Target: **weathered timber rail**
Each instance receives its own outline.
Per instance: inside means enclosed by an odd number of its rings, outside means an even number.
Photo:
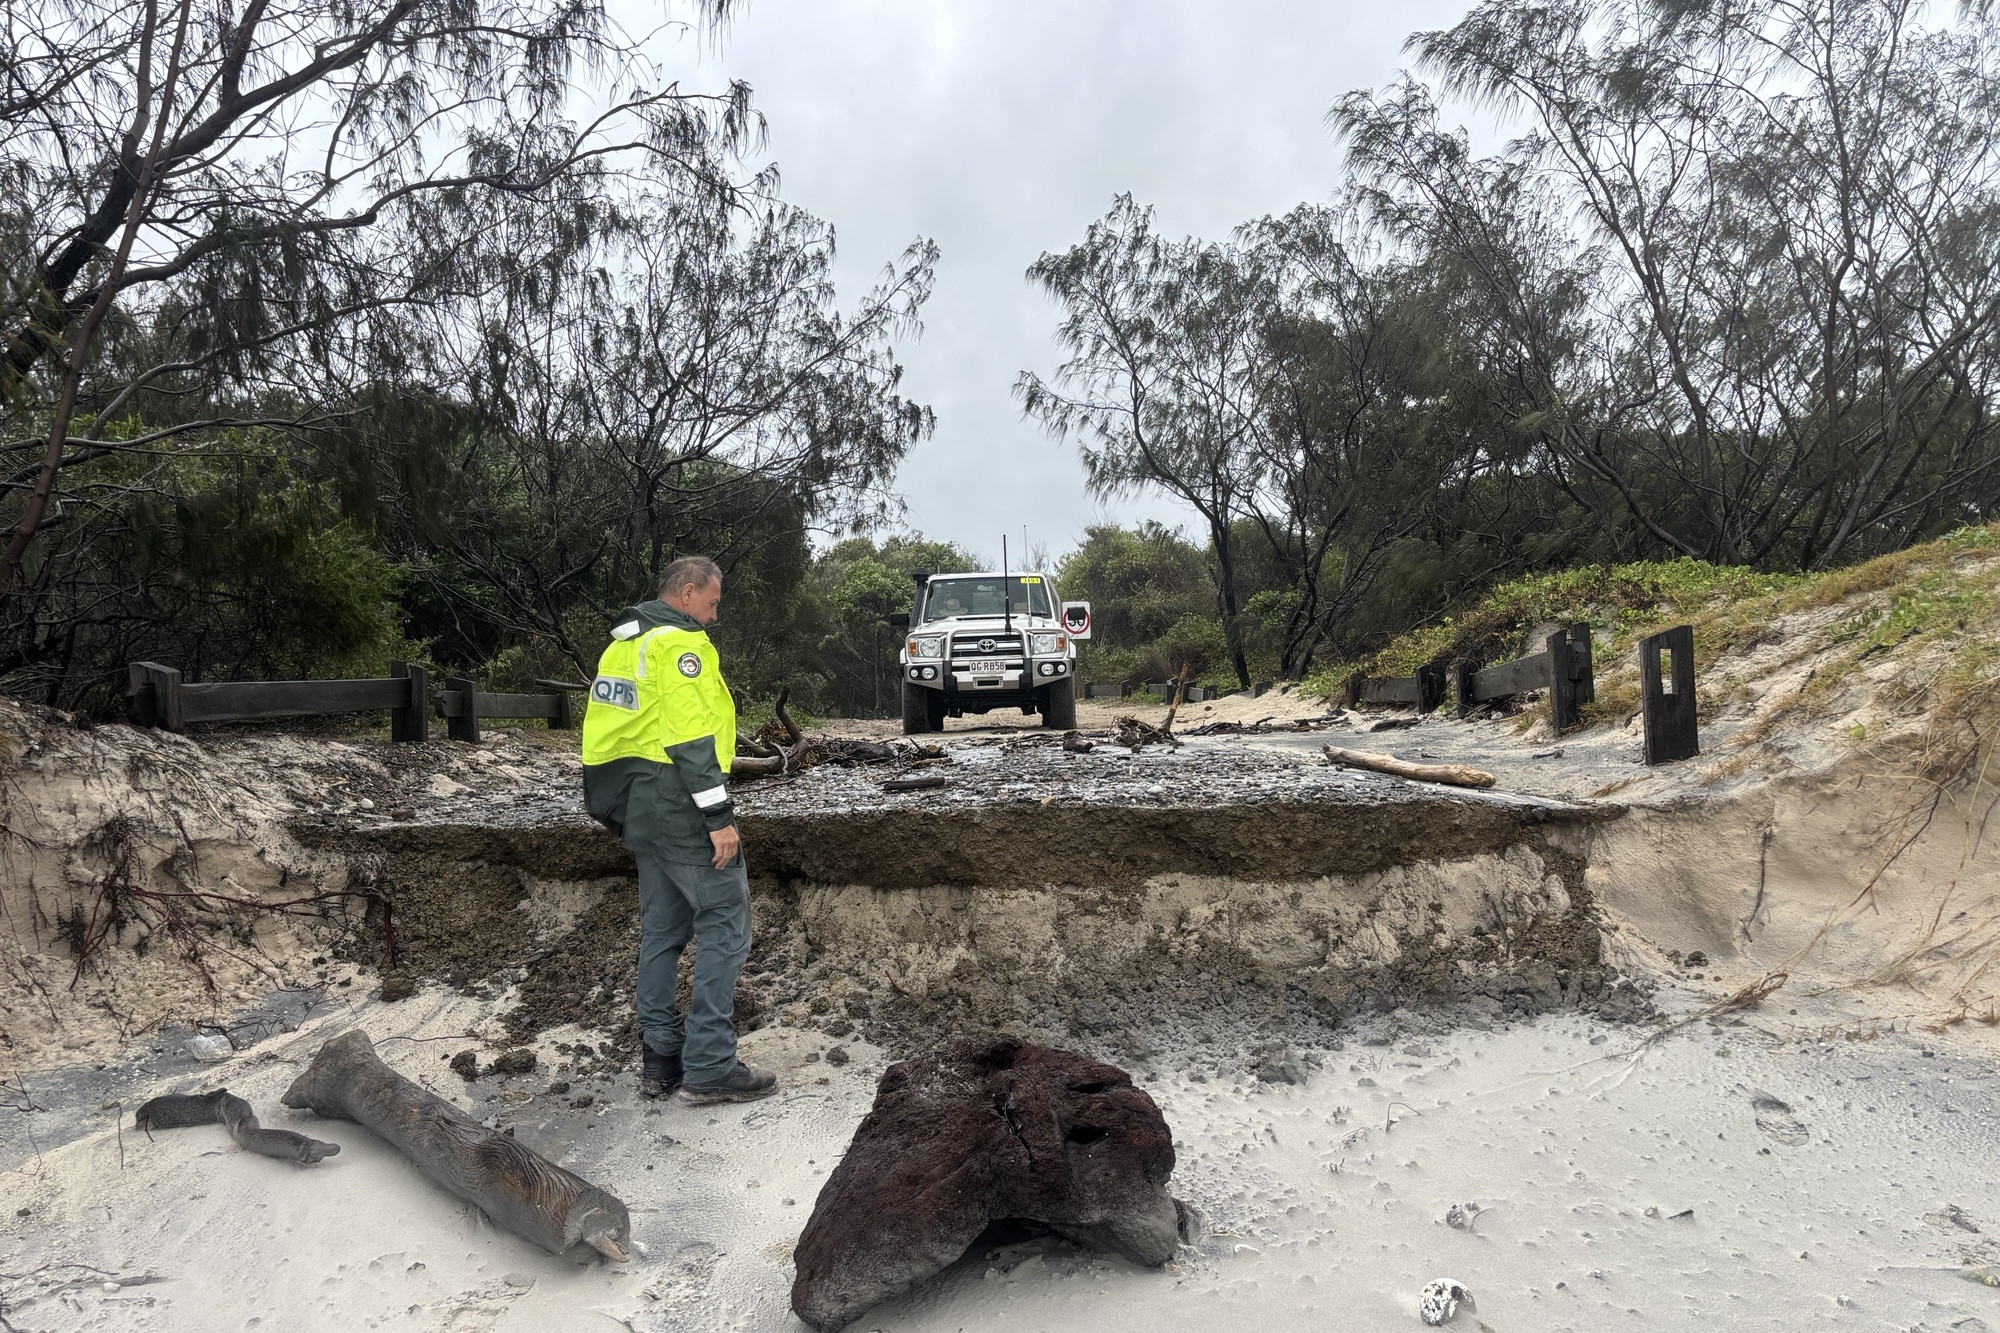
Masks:
[[[1435,665],[1421,666],[1412,676],[1380,678],[1368,678],[1360,672],[1350,676],[1346,684],[1345,702],[1350,709],[1364,703],[1396,704],[1413,707],[1422,714],[1432,712],[1442,705],[1446,692],[1446,679],[1444,671]]]
[[[1591,631],[1588,623],[1577,623],[1547,638],[1542,652],[1501,664],[1480,668],[1466,661],[1452,664],[1449,680],[1461,717],[1479,703],[1494,702],[1534,690],[1550,691],[1553,717],[1558,730],[1581,722],[1581,705],[1595,700]],[[1447,694],[1447,676],[1442,666],[1424,665],[1411,676],[1371,678],[1357,672],[1346,681],[1345,704],[1351,708],[1366,703],[1398,704],[1427,714],[1442,706]]]
[[[486,692],[466,678],[449,678],[434,700],[429,697],[427,670],[419,665],[392,661],[390,676],[382,678],[289,681],[185,682],[178,668],[141,660],[128,665],[127,710],[132,722],[180,733],[190,724],[330,715],[382,710],[390,712],[392,741],[421,742],[428,738],[428,719],[433,714],[446,720],[449,738],[477,743],[482,719],[545,719],[552,728],[575,729],[574,692],[585,687],[557,681],[537,681],[537,693]]]
[[[1582,705],[1595,701],[1594,672],[1591,631],[1587,622],[1577,622],[1547,638],[1542,652],[1478,670],[1469,663],[1454,664],[1454,687],[1461,716],[1479,704],[1501,700],[1533,690],[1544,689],[1550,692],[1552,724],[1558,730],[1580,724]]]

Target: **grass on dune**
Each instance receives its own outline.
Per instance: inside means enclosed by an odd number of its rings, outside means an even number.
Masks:
[[[1536,627],[1588,620],[1594,628],[1598,699],[1585,710],[1585,722],[1624,721],[1640,706],[1634,648],[1642,637],[1682,622],[1694,627],[1697,673],[1705,679],[1718,660],[1768,641],[1779,618],[1819,608],[1843,609],[1821,638],[1838,649],[1784,710],[1816,708],[1862,663],[1885,653],[1904,659],[1936,644],[1948,647],[1938,666],[1895,701],[1930,714],[1926,752],[1960,773],[1989,740],[2000,709],[2000,523],[1964,527],[1931,542],[1849,567],[1813,574],[1773,574],[1689,559],[1587,567],[1524,578],[1501,585],[1459,615],[1398,637],[1373,654],[1314,674],[1301,687],[1308,694],[1332,700],[1353,671],[1381,677],[1411,674],[1420,666],[1466,660],[1484,664],[1538,650],[1525,640]],[[1722,701],[1703,693],[1706,709]]]

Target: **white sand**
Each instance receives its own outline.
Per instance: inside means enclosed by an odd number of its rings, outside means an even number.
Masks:
[[[1389,1046],[1347,1044],[1303,1087],[1191,1082],[1175,1073],[1148,1085],[1175,1130],[1180,1160],[1172,1188],[1206,1213],[1215,1232],[1161,1273],[1043,1241],[970,1256],[930,1288],[874,1311],[851,1327],[888,1333],[1066,1330],[1418,1328],[1416,1294],[1434,1276],[1462,1279],[1479,1302],[1453,1326],[1494,1330],[1787,1329],[1974,1330],[2000,1326],[2000,1293],[1964,1279],[1963,1266],[2000,1259],[1999,1136],[1989,1062],[1921,1055],[1915,1040],[1821,1041],[1755,1014],[1745,1026],[1696,1025],[1632,1054],[1639,1033],[1567,1016],[1508,1031],[1409,1032]],[[110,1126],[0,1176],[0,1298],[18,1330],[453,1329],[800,1329],[788,1312],[789,1250],[883,1067],[866,1046],[842,1069],[806,1059],[829,1045],[822,1035],[770,1028],[746,1038],[746,1052],[787,1075],[785,1095],[754,1106],[699,1110],[638,1100],[629,1074],[603,1085],[587,1111],[545,1094],[547,1068],[489,1104],[492,1081],[463,1086],[442,1067],[454,1043],[389,1042],[384,1058],[483,1113],[499,1113],[526,1141],[623,1196],[646,1254],[630,1265],[578,1268],[490,1227],[359,1127],[285,1112],[276,1100],[309,1050],[356,1019],[335,1014],[216,1071],[266,1119],[342,1143],[341,1156],[310,1170],[240,1152],[217,1126],[124,1137],[124,1170]],[[378,1033],[429,1006],[423,1029],[462,1027],[475,1002],[430,993],[401,1007],[363,1006],[358,1018]],[[1479,1206],[1469,1231],[1444,1224],[1452,1204]],[[1788,1114],[1754,1107],[1753,1089],[1789,1103]]]

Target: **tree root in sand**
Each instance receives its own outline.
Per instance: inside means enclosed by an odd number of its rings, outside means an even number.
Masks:
[[[363,1124],[397,1147],[427,1176],[484,1211],[495,1224],[523,1236],[552,1253],[585,1263],[601,1254],[619,1263],[626,1260],[630,1233],[628,1210],[621,1200],[531,1151],[508,1135],[483,1127],[459,1109],[392,1071],[378,1058],[366,1034],[356,1029],[326,1042],[281,1100],[288,1106]]]
[[[202,1095],[165,1095],[150,1099],[135,1111],[135,1125],[150,1134],[151,1130],[222,1122],[232,1137],[244,1150],[309,1166],[341,1152],[340,1145],[316,1140],[290,1130],[261,1128],[249,1103],[223,1089]]]
[[[111,870],[104,877],[86,915],[81,903],[58,924],[76,959],[70,985],[74,990],[93,955],[126,924],[138,919],[174,942],[185,962],[196,971],[211,994],[217,989],[203,956],[205,949],[220,947],[197,923],[195,914],[228,911],[323,920],[329,906],[359,899],[367,905],[367,919],[380,921],[385,961],[394,968],[398,955],[393,906],[387,894],[372,886],[321,891],[286,899],[269,900],[195,887],[186,874],[176,874],[184,886],[177,889],[155,888],[145,882],[138,865],[137,831],[129,820],[119,816],[105,825],[103,836],[110,852]],[[185,847],[166,863],[171,870],[190,850]]]

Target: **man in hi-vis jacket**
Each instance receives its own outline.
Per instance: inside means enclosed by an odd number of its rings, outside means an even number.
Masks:
[[[678,1093],[691,1104],[753,1100],[776,1092],[776,1077],[740,1063],[732,1020],[735,985],[750,948],[751,922],[747,878],[726,780],[736,747],[735,709],[706,628],[718,619],[722,571],[705,557],[685,556],[667,566],[657,601],[643,602],[621,613],[592,685],[583,730],[584,789],[589,813],[616,833],[637,862],[641,934],[638,962],[637,1009],[644,1056],[640,1091],[651,1098]],[[682,950],[693,938],[697,948],[689,1010],[684,1018],[676,1004],[677,967]]]

